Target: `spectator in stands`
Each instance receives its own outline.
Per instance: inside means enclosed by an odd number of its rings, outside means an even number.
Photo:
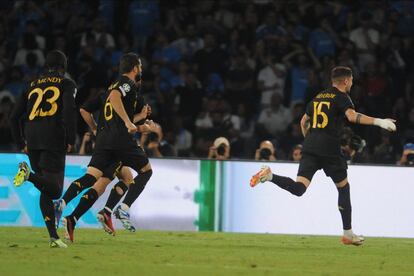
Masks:
[[[263,109],[269,107],[271,98],[274,93],[278,93],[283,99],[284,95],[285,83],[287,74],[287,70],[286,66],[276,59],[273,54],[269,54],[266,59],[266,66],[260,70],[257,80],[258,82],[258,88],[261,93],[261,98],[260,102]]]
[[[184,59],[189,60],[194,54],[194,53],[203,48],[204,44],[203,40],[199,37],[197,36],[197,32],[196,28],[193,24],[189,24],[186,29],[185,36],[178,39],[172,42],[172,46],[176,48],[180,53]]]
[[[26,63],[26,59],[28,54],[31,53],[35,54],[37,57],[37,63],[36,65],[41,67],[44,65],[45,59],[44,55],[42,51],[39,47],[37,43],[35,35],[31,33],[25,33],[23,39],[22,48],[19,49],[16,53],[14,60],[13,65],[17,66],[21,66],[25,64]]]
[[[375,52],[380,41],[380,37],[378,31],[372,27],[372,15],[367,11],[362,11],[360,15],[360,27],[356,28],[349,33],[349,38],[356,46],[359,63],[359,68],[361,71],[365,71],[366,65],[369,63],[374,63],[378,60],[376,60]]]
[[[300,161],[302,157],[302,148],[303,148],[301,144],[297,144],[292,148],[291,153],[289,157],[289,160],[291,160],[295,162],[300,162]]]
[[[223,50],[219,48],[217,44],[215,35],[211,33],[206,33],[204,36],[204,47],[196,52],[195,53],[193,59],[198,76],[198,77],[204,84],[208,76],[213,73],[217,73],[221,76],[223,76],[227,65],[227,55]]]
[[[276,160],[275,151],[272,141],[266,140],[261,142],[259,147],[255,152],[255,160],[266,161],[274,161]]]
[[[9,120],[9,116],[12,112],[15,100],[14,99],[11,95],[10,93],[2,92],[0,92],[0,134],[1,132],[0,139],[0,149],[3,150],[7,150],[13,148],[13,139],[11,133],[10,123]]]
[[[404,146],[402,155],[400,159],[397,163],[398,165],[414,167],[414,144],[412,143],[408,143],[404,145]]]
[[[190,156],[193,142],[193,137],[191,132],[184,128],[183,121],[179,116],[174,117],[173,125],[175,137],[175,142],[174,146],[177,151],[177,155],[181,157],[186,157]]]
[[[156,131],[149,133],[142,133],[140,140],[140,145],[142,145],[145,151],[149,157],[168,157],[177,156],[176,151],[172,145],[164,139],[164,136],[162,128],[158,123],[157,126]]]
[[[210,148],[209,150],[208,157],[207,158],[211,159],[222,160],[226,160],[230,159],[230,144],[228,140],[224,137],[219,137],[214,140],[213,144]]]
[[[254,79],[254,73],[252,69],[247,65],[246,58],[241,52],[237,52],[232,55],[231,61],[231,65],[226,75],[225,88],[225,96],[227,100],[232,103],[234,110],[238,103],[248,103],[253,101],[254,95],[253,85]]]
[[[279,93],[274,93],[271,97],[271,102],[270,107],[266,108],[260,113],[257,124],[256,128],[260,137],[280,137],[283,132],[287,127],[291,121],[291,115],[289,110],[282,105],[282,99]]]

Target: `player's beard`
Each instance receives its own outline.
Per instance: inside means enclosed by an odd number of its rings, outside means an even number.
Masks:
[[[135,81],[137,84],[140,80],[141,82],[142,76],[142,72],[138,73],[135,77]]]

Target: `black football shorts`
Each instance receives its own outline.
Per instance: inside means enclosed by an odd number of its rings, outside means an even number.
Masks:
[[[88,166],[90,166],[98,169],[104,173],[104,176],[108,177],[113,174],[115,168],[117,164],[122,163],[122,166],[126,166],[132,168],[138,173],[143,167],[149,163],[149,161],[144,151],[141,147],[136,146],[129,149],[95,149],[90,162]]]
[[[65,160],[66,152],[63,150],[29,150],[28,155],[30,162],[31,167],[35,173],[39,173],[43,170],[54,172],[64,172],[65,166]]]
[[[347,177],[347,168],[348,168],[346,160],[341,154],[329,156],[321,156],[309,153],[303,152],[298,171],[298,176],[302,176],[310,180],[312,179],[314,175],[319,169],[323,169],[326,175],[332,179],[334,183],[338,183],[343,180]]]

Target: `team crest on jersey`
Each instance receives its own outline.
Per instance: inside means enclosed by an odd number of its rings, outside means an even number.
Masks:
[[[130,91],[131,88],[129,84],[125,83],[122,85],[122,87],[126,93]]]

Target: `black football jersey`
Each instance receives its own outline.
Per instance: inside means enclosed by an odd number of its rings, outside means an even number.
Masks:
[[[337,88],[332,87],[317,94],[308,104],[306,108],[306,113],[310,118],[310,129],[308,134],[305,139],[303,151],[320,155],[325,155],[340,154],[340,133],[343,128],[346,110],[350,108],[354,109],[354,106],[348,94],[340,92]]]
[[[66,149],[67,144],[75,144],[76,126],[76,109],[74,100],[76,92],[76,86],[73,80],[66,78],[55,72],[48,73],[31,82],[26,92],[22,94],[17,103],[11,117],[14,136],[18,145],[23,145],[25,139],[28,149],[40,149],[59,150]],[[23,133],[21,132],[20,123],[23,123]]]
[[[96,148],[105,149],[124,149],[136,146],[136,141],[133,134],[129,134],[124,122],[117,114],[113,108],[109,100],[109,95],[112,90],[118,90],[122,95],[122,101],[126,112],[132,123],[133,119],[138,103],[139,96],[138,93],[138,88],[134,81],[125,76],[120,76],[116,81],[109,86],[104,103],[101,109],[99,118],[104,118],[99,122],[100,132],[97,137]]]

